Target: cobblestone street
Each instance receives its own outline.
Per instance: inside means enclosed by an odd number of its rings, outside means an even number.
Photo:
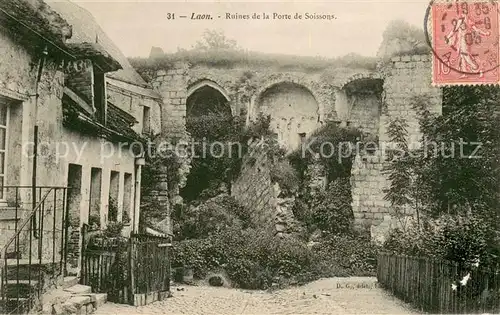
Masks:
[[[196,287],[192,286],[172,287],[174,297],[142,307],[137,307],[108,303],[97,310],[96,315],[104,315],[117,314],[121,315],[136,314],[418,314],[396,299],[387,294],[381,289],[376,287],[376,278],[331,278],[317,281],[302,287],[276,291],[272,293],[261,291],[249,291],[233,289],[208,287],[202,286]],[[178,291],[177,288],[184,288],[184,291]]]

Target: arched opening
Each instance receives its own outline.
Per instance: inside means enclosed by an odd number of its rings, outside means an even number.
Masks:
[[[195,90],[191,93],[189,95],[186,102],[187,118],[194,117],[198,117],[206,115],[231,116],[231,109],[229,105],[229,99],[222,93],[217,89],[211,86],[207,85],[203,85]]]
[[[282,82],[271,86],[262,93],[257,100],[257,108],[258,112],[271,117],[271,129],[275,132],[278,139],[282,144],[286,148],[290,151],[298,148],[302,142],[315,130],[320,126],[319,117],[319,107],[316,99],[309,89],[301,85],[290,82]]]
[[[197,84],[188,91],[188,97],[186,103],[186,128],[193,139],[195,153],[185,187],[181,189],[180,194],[187,202],[199,199],[205,195],[207,190],[218,190],[220,186],[227,184],[227,179],[225,175],[227,159],[224,152],[225,148],[219,144],[225,144],[228,134],[232,134],[235,127],[228,97],[216,86],[212,84]]]
[[[343,90],[347,98],[348,108],[349,108],[347,122],[350,126],[358,128],[365,134],[378,135],[379,133],[380,117],[382,110],[382,101],[383,79],[361,78],[350,82],[343,87]]]

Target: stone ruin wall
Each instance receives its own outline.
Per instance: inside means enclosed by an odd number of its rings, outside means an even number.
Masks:
[[[383,87],[382,112],[380,117],[379,134],[379,149],[372,155],[366,153],[357,157],[353,166],[351,179],[353,199],[353,210],[355,218],[355,226],[364,229],[379,225],[392,214],[390,203],[384,200],[384,189],[389,187],[389,182],[381,170],[386,164],[384,155],[381,149],[389,140],[386,129],[387,125],[392,118],[400,117],[405,119],[408,124],[409,143],[419,143],[422,135],[419,129],[417,116],[410,103],[411,96],[426,95],[430,96],[428,107],[434,113],[441,113],[442,101],[442,94],[441,89],[432,86],[432,66],[430,56],[424,55],[394,57],[385,68],[386,73]]]
[[[187,65],[183,64],[179,64],[172,69],[166,70],[161,70],[157,72],[155,77],[150,84],[158,91],[163,98],[162,111],[161,109],[162,135],[165,136],[183,138],[186,132],[186,108],[188,69]]]
[[[298,226],[292,211],[292,207],[295,201],[294,197],[287,197],[280,195],[281,191],[278,183],[272,181],[271,170],[273,162],[268,155],[268,153],[264,146],[260,145],[259,140],[250,145],[249,154],[244,157],[240,176],[232,182],[231,189],[231,195],[244,207],[252,211],[253,216],[252,221],[258,224],[262,227],[266,227],[278,235],[289,234],[298,231]]]
[[[248,122],[254,120],[260,112],[267,112],[265,103],[257,98],[274,86],[283,83],[291,83],[310,91],[318,106],[314,113],[301,113],[309,122],[311,114],[320,124],[328,121],[337,120],[335,105],[335,90],[343,81],[357,73],[368,71],[363,69],[338,68],[332,69],[326,69],[322,72],[312,73],[293,71],[284,71],[267,68],[257,68],[241,67],[230,69],[213,68],[204,66],[191,66],[186,63],[179,62],[167,69],[142,73],[146,77],[151,78],[150,82],[153,86],[164,98],[162,109],[162,129],[166,135],[176,135],[185,133],[186,105],[188,95],[192,87],[204,82],[212,82],[221,88],[229,99],[229,104],[233,116],[239,116]],[[272,125],[288,125],[294,117],[292,123],[301,123],[303,117],[295,117],[287,111],[278,111],[279,117],[273,117]],[[302,131],[293,129],[292,133],[299,133]]]
[[[231,189],[231,195],[244,207],[252,210],[253,217],[251,221],[257,222],[263,226],[267,226],[272,224],[273,216],[275,209],[275,193],[273,185],[271,181],[271,161],[269,161],[266,151],[258,146],[258,142],[250,145],[248,154],[243,158],[240,176],[232,182]]]
[[[439,88],[432,87],[431,78],[431,59],[428,55],[395,57],[380,69],[378,74],[383,81],[383,90],[380,101],[367,94],[350,104],[350,110],[342,109],[342,92],[340,88],[342,80],[351,76],[355,70],[339,69],[329,84],[326,76],[291,73],[267,73],[262,70],[249,71],[244,69],[234,69],[230,70],[201,67],[190,68],[182,63],[172,69],[156,71],[152,84],[164,98],[162,110],[163,135],[185,135],[186,104],[189,86],[201,80],[215,81],[230,97],[229,105],[233,115],[248,119],[256,116],[255,95],[259,95],[274,83],[285,82],[305,83],[306,87],[310,88],[318,103],[318,114],[322,122],[330,120],[347,122],[349,125],[359,127],[362,131],[377,135],[381,145],[388,141],[386,127],[392,117],[404,117],[409,125],[409,142],[417,142],[421,136],[416,115],[409,102],[412,96],[426,94],[430,96],[430,109],[440,114],[442,94]],[[384,199],[384,188],[388,187],[388,182],[382,171],[385,162],[380,149],[372,155],[367,153],[357,157],[353,166],[351,179],[353,198],[353,209],[356,227],[366,230],[383,222],[385,217],[391,214],[391,206]],[[232,195],[246,206],[256,209],[256,214],[262,222],[269,222],[277,209],[276,190],[270,180],[268,163],[262,156],[255,159],[255,164],[244,166],[240,177],[233,184]],[[310,180],[321,186],[325,177]],[[381,103],[379,108],[375,106],[377,102]]]

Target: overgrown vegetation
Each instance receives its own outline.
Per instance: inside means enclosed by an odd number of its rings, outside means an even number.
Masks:
[[[414,224],[402,230],[395,231],[386,245],[387,249],[397,252],[440,257],[464,264],[480,259],[482,266],[494,266],[498,261],[498,224],[499,192],[498,187],[500,134],[498,128],[498,113],[497,109],[500,94],[498,87],[482,86],[472,87],[448,87],[443,89],[443,116],[433,115],[426,107],[429,100],[425,97],[413,97],[413,104],[419,115],[424,142],[421,148],[414,150],[399,147],[398,157],[394,159],[388,170],[393,181],[387,196],[395,207],[404,207],[414,211],[418,210],[421,216],[421,224]],[[394,139],[401,139],[406,132],[403,123],[394,122],[390,130]]]
[[[352,166],[352,162],[355,156],[355,147],[357,146],[361,148],[362,134],[358,129],[352,128],[341,128],[334,122],[328,122],[322,127],[312,133],[309,139],[307,146],[298,149],[290,155],[289,159],[299,173],[304,174],[307,166],[315,162],[316,158],[325,169],[328,180],[330,182],[340,178],[350,177],[350,173]]]
[[[257,141],[270,135],[269,127],[270,123],[270,117],[261,115],[247,127],[239,117],[216,115],[206,115],[195,117],[187,117],[187,128],[193,139],[193,157],[191,167],[186,186],[181,191],[181,196],[188,202],[200,199],[205,200],[220,193],[221,186],[229,189],[232,180],[238,177],[241,169],[242,158],[248,153],[250,141]],[[274,142],[266,141],[271,154],[283,154]]]
[[[228,276],[233,285],[244,288],[260,289],[275,285],[300,284],[326,276],[373,275],[375,264],[375,249],[370,243],[369,238],[355,234],[352,229],[353,217],[351,205],[352,198],[349,180],[353,156],[344,153],[341,159],[320,159],[319,163],[325,166],[328,178],[333,180],[326,191],[314,194],[309,190],[306,168],[309,164],[317,162],[311,154],[302,157],[296,153],[289,157],[271,136],[269,117],[262,116],[248,128],[243,128],[230,119],[225,120],[208,115],[189,122],[192,135],[210,140],[238,141],[259,140],[259,144],[265,147],[271,165],[270,170],[271,181],[279,184],[281,191],[280,197],[295,198],[296,205],[294,211],[299,223],[305,227],[305,234],[300,237],[277,237],[272,227],[262,226],[251,209],[244,208],[228,195],[224,184],[232,167],[238,169],[240,161],[228,159],[201,159],[206,166],[194,165],[192,171],[198,183],[202,179],[197,173],[210,172],[210,176],[205,178],[205,189],[186,204],[176,206],[173,213],[175,237],[178,242],[175,249],[174,266],[193,268],[195,278],[202,279],[218,271]],[[320,142],[328,142],[340,147],[354,145],[360,138],[360,131],[340,128],[329,123],[313,135],[317,140],[310,150],[319,150]],[[318,236],[310,243],[313,233]],[[293,167],[289,160],[296,162]],[[247,153],[247,146],[242,153]]]
[[[221,270],[228,274],[234,286],[247,289],[265,289],[275,285],[303,284],[322,277],[335,276],[366,275],[373,275],[375,264],[375,250],[366,239],[349,235],[345,236],[335,236],[312,247],[297,238],[281,238],[267,232],[256,229],[225,229],[207,238],[187,240],[176,244],[173,261],[174,266],[184,265],[193,269],[195,278],[203,279],[211,272]]]
[[[354,232],[350,178],[354,154],[362,150],[363,136],[359,130],[339,127],[334,123],[328,123],[311,135],[312,143],[305,152],[299,150],[287,156],[271,138],[269,117],[261,117],[256,123],[246,128],[240,119],[218,113],[205,113],[187,117],[187,129],[197,144],[193,148],[193,159],[186,186],[180,191],[185,203],[175,205],[173,211],[176,246],[174,253],[174,266],[185,266],[194,270],[195,277],[203,278],[214,272],[223,271],[236,286],[252,289],[265,288],[277,283],[302,283],[324,276],[369,275],[374,274],[376,249],[367,237]],[[202,40],[191,49],[147,59],[132,59],[134,66],[146,72],[170,68],[178,61],[189,62],[192,66],[201,65],[220,68],[250,67],[309,72],[321,71],[329,67],[348,67],[375,70],[377,60],[352,54],[341,58],[331,59],[311,57],[281,56],[244,51],[238,47],[236,42],[217,32],[207,32]],[[256,222],[252,210],[243,207],[230,197],[231,181],[239,175],[243,156],[248,152],[250,139],[263,139],[272,162],[270,173],[272,183],[278,183],[281,190],[280,198],[294,200],[293,213],[306,232],[300,237],[278,237]],[[387,197],[397,209],[427,209],[432,193],[425,188],[426,193],[418,193],[418,185],[426,180],[419,172],[427,171],[428,160],[397,159],[387,171],[392,174],[393,184]],[[395,42],[396,52],[389,49],[385,53],[429,53],[421,46],[423,34],[408,26],[394,21],[384,34],[384,42],[391,45]],[[402,152],[411,152],[400,133],[404,133],[404,121],[391,125],[390,132]],[[323,170],[328,185],[325,190],[312,188],[311,168],[317,167]],[[248,72],[239,79],[246,102],[256,88],[251,81],[253,73]],[[151,165],[152,184],[159,166],[169,163],[164,160]],[[391,240],[387,246],[393,249],[403,245]],[[216,142],[225,145],[211,146]]]
[[[196,206],[179,205],[175,207],[173,214],[173,219],[175,223],[174,230],[174,236],[176,240],[195,239],[206,238],[229,228],[238,229],[255,228],[251,221],[251,212],[240,205],[231,197],[225,194],[223,194],[203,202]]]
[[[352,223],[354,219],[351,205],[352,199],[351,190],[351,186],[349,182],[349,178],[339,178],[329,184],[327,189],[313,196],[303,195],[297,201],[293,210],[295,215],[300,221],[304,223],[310,234],[318,230],[327,235],[334,235],[349,234],[353,229]]]
[[[166,54],[160,57],[150,58],[134,58],[130,59],[131,64],[137,69],[143,70],[152,70],[169,69],[177,62],[188,62],[194,66],[199,65],[220,68],[253,67],[258,68],[270,68],[284,70],[301,70],[307,72],[321,71],[329,67],[336,67],[357,68],[374,70],[376,66],[376,58],[362,56],[355,54],[350,54],[343,57],[335,58],[311,57],[280,54],[271,54],[244,50],[238,47],[235,41],[226,37],[225,35],[217,31],[207,30],[204,34],[202,40],[190,49],[179,49],[176,53]]]
[[[190,133],[194,143],[193,150],[194,150],[191,170],[188,176],[186,187],[182,189],[181,196],[188,201],[196,200],[203,192],[206,197],[212,197],[215,195],[205,190],[218,191],[219,187],[223,184],[229,187],[230,181],[238,170],[241,156],[246,149],[244,122],[230,116],[214,115],[203,115],[205,116],[188,117],[187,122],[187,129]]]
[[[491,225],[486,221],[473,216],[453,215],[444,215],[438,220],[428,220],[422,227],[415,226],[411,226],[404,230],[395,230],[390,236],[384,245],[385,249],[396,253],[414,256],[442,258],[451,261],[457,262],[461,268],[470,268],[475,263],[480,262],[481,266],[494,267],[498,265],[498,261],[500,250],[497,244],[499,240],[491,228]]]
[[[327,235],[337,235],[351,232],[353,228],[352,224],[354,219],[351,205],[352,199],[350,179],[352,166],[356,152],[362,150],[362,135],[359,130],[352,128],[342,128],[333,123],[328,123],[321,128],[314,132],[309,139],[307,145],[290,154],[289,159],[301,178],[302,185],[293,208],[294,214],[305,226],[308,232],[321,231]],[[327,189],[312,191],[309,185],[311,180],[308,168],[317,165],[324,170],[324,175],[328,184]]]
[[[393,56],[404,55],[415,55],[430,54],[432,51],[428,44],[424,33],[422,29],[414,26],[403,20],[394,20],[389,23],[383,34],[383,41],[378,53],[378,57],[383,58],[389,58]]]

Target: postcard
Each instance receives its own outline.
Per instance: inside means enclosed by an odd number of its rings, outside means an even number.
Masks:
[[[500,173],[499,162],[500,134],[499,5],[498,0],[322,1],[0,0],[0,314],[341,314],[500,313],[499,243]]]

